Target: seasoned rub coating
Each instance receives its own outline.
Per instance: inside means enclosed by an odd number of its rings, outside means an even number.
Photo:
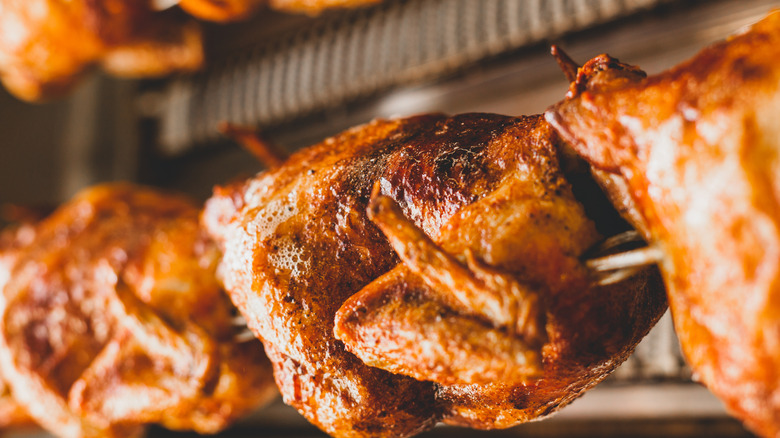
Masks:
[[[233,341],[232,306],[218,285],[215,273],[219,252],[199,228],[199,210],[185,199],[126,184],[109,184],[85,190],[14,241],[0,255],[3,277],[0,322],[0,367],[14,396],[44,428],[61,437],[124,437],[141,435],[145,423],[159,423],[170,428],[212,433],[272,397],[275,392],[267,359],[259,342],[241,344]]]
[[[396,120],[379,120],[353,129],[293,155],[285,164],[246,181],[216,190],[204,213],[205,226],[225,251],[219,273],[234,302],[265,345],[284,399],[325,431],[336,436],[398,436],[414,434],[440,420],[477,427],[501,427],[552,411],[556,402],[568,401],[602,378],[624,358],[662,312],[666,302],[651,273],[615,288],[594,288],[578,257],[601,237],[576,200],[557,166],[557,139],[541,117],[517,118],[485,114],[467,114],[458,116],[428,115]],[[549,391],[535,396],[522,390],[559,366],[563,370]],[[412,379],[367,366],[364,362],[416,378]],[[496,390],[493,378],[509,383]]]
[[[137,77],[159,76],[174,71],[191,71],[200,67],[203,59],[200,30],[194,22],[183,22],[177,17],[152,11],[148,0],[0,0],[0,77],[8,90],[19,98],[32,101],[59,96],[69,90],[91,66],[100,65],[109,72],[122,76]]]
[[[684,353],[699,380],[724,401],[728,409],[755,431],[766,436],[780,436],[780,215],[780,123],[780,14],[776,11],[750,29],[706,49],[692,59],[664,73],[646,78],[638,71],[603,54],[583,65],[566,101],[552,108],[546,115],[552,124],[595,168],[650,241],[663,255],[660,265],[668,290],[671,310]]]

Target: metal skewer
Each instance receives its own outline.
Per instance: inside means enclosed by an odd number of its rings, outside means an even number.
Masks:
[[[150,3],[152,9],[155,10],[160,11],[168,9],[178,4],[180,0],[152,0]]]
[[[622,246],[645,243],[637,231],[631,230],[609,238],[590,252],[584,262],[594,275],[598,285],[607,285],[616,283],[632,276],[646,266],[655,264],[661,261],[663,254],[660,249],[651,245],[617,252],[601,256],[594,257],[593,255],[603,254],[611,252]]]

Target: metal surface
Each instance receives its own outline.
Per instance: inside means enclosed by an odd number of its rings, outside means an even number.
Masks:
[[[405,0],[386,2],[378,7],[343,14],[318,21],[297,32],[286,33],[274,39],[263,40],[240,55],[226,60],[203,75],[173,81],[162,95],[160,146],[163,153],[176,154],[185,151],[193,144],[212,141],[219,137],[215,126],[224,120],[247,125],[269,126],[402,84],[443,75],[487,58],[540,41],[609,21],[671,0]]]

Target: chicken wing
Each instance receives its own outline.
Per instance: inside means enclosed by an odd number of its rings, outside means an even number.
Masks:
[[[238,343],[233,340],[232,307],[218,285],[215,273],[219,252],[199,228],[199,210],[185,199],[125,184],[111,184],[88,189],[29,230],[27,235],[5,248],[0,257],[3,277],[0,322],[0,368],[15,398],[44,428],[61,437],[124,437],[141,435],[145,423],[159,423],[172,429],[191,429],[204,433],[215,432],[275,395],[270,368],[259,342]]]
[[[603,54],[582,66],[565,101],[548,110],[547,119],[592,165],[615,199],[662,255],[660,265],[668,290],[670,306],[682,348],[698,379],[723,400],[729,409],[755,431],[766,436],[780,436],[780,264],[780,179],[780,123],[780,12],[773,13],[750,29],[706,49],[692,59],[664,73],[646,78],[640,71]]]
[[[131,77],[163,75],[175,71],[193,71],[201,66],[203,58],[200,29],[194,22],[183,22],[179,17],[152,11],[147,0],[0,0],[0,77],[7,89],[19,98],[32,101],[58,96],[67,92],[90,67],[98,64],[114,74]]]
[[[597,382],[624,358],[665,309],[664,292],[652,270],[612,289],[594,287],[578,257],[601,238],[558,167],[557,137],[540,117],[516,118],[485,114],[453,116],[431,115],[395,120],[379,120],[351,130],[295,154],[281,166],[216,191],[204,211],[204,226],[225,251],[219,272],[228,292],[252,329],[265,344],[284,400],[333,436],[406,436],[429,427],[439,420],[478,427],[500,427],[548,413]]]

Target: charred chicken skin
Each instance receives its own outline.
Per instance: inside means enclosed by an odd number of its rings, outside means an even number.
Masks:
[[[32,101],[58,96],[68,91],[91,66],[100,65],[109,72],[125,77],[157,76],[176,71],[191,71],[200,67],[203,58],[200,31],[195,23],[182,21],[177,17],[152,11],[147,0],[0,0],[0,77],[8,90],[19,98]]]
[[[119,437],[140,436],[146,423],[159,423],[172,429],[190,429],[203,433],[215,432],[275,395],[270,365],[259,342],[235,343],[235,329],[231,326],[232,306],[217,283],[215,272],[219,252],[199,228],[199,210],[185,199],[126,184],[110,184],[87,189],[48,217],[11,240],[6,233],[0,261],[2,296],[0,319],[0,368],[15,398],[41,426],[61,437]]]
[[[780,436],[780,209],[780,123],[780,14],[776,11],[750,29],[706,49],[691,60],[657,76],[645,78],[643,73],[603,54],[582,66],[566,100],[547,112],[547,119],[592,165],[615,199],[661,255],[660,267],[667,286],[670,306],[682,348],[698,379],[723,400],[729,409],[752,429],[765,436]]]
[[[284,400],[333,436],[407,436],[440,421],[482,428],[504,427],[551,413],[602,379],[627,356],[666,308],[659,276],[651,269],[615,286],[594,286],[579,257],[602,238],[559,169],[559,139],[540,116],[520,118],[483,114],[453,116],[431,115],[395,120],[379,120],[348,131],[293,155],[284,164],[243,182],[216,189],[204,210],[204,226],[225,251],[219,270],[223,283],[251,328],[265,344]]]

